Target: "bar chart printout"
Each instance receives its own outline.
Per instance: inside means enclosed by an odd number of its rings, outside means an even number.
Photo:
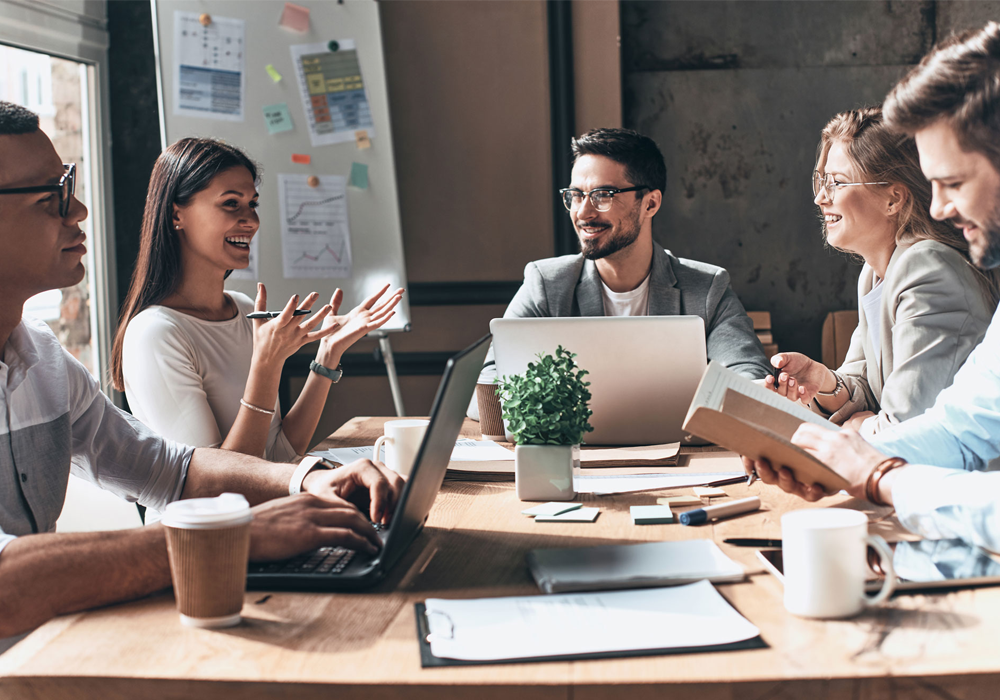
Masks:
[[[365,130],[370,139],[374,134],[372,115],[364,84],[357,50],[353,40],[345,39],[327,43],[296,45],[290,46],[313,147],[355,141],[355,131]]]
[[[278,174],[278,182],[284,275],[285,279],[330,278],[349,278],[352,273],[352,263],[347,201],[346,178],[342,176],[318,175],[319,185],[311,188],[307,181],[309,176],[297,174]]]

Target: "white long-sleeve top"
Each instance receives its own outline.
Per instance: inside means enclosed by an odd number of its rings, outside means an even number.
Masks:
[[[227,321],[205,321],[163,306],[152,306],[137,314],[127,326],[123,348],[123,371],[126,396],[133,414],[154,431],[171,440],[198,447],[219,447],[236,420],[249,374],[253,350],[253,327],[246,315],[253,311],[253,302],[247,295],[229,291],[239,313]],[[290,461],[297,455],[282,430],[279,407],[276,402],[263,458],[273,461]]]

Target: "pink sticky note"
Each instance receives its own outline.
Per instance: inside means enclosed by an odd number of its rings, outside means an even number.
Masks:
[[[287,2],[285,4],[279,26],[299,32],[308,32],[310,25],[310,9],[291,3]]]
[[[311,156],[308,154],[300,154],[294,153],[290,156],[293,163],[304,164],[311,164]]]

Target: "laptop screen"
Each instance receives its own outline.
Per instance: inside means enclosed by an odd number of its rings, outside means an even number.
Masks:
[[[458,437],[484,361],[489,347],[491,336],[487,335],[468,348],[449,359],[431,410],[430,421],[410,475],[404,487],[385,541],[385,548],[381,556],[384,567],[392,566],[403,553],[429,513],[443,482],[455,443]]]

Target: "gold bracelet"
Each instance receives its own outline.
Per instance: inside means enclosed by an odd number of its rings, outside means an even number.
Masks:
[[[240,400],[240,405],[252,411],[271,416],[273,416],[275,412],[273,409],[269,410],[257,406],[249,403],[242,398]]]
[[[888,504],[881,500],[878,489],[880,481],[885,474],[894,469],[908,464],[906,460],[897,456],[887,458],[878,464],[872,471],[867,478],[864,491],[866,499],[872,503],[879,506],[887,506]]]

